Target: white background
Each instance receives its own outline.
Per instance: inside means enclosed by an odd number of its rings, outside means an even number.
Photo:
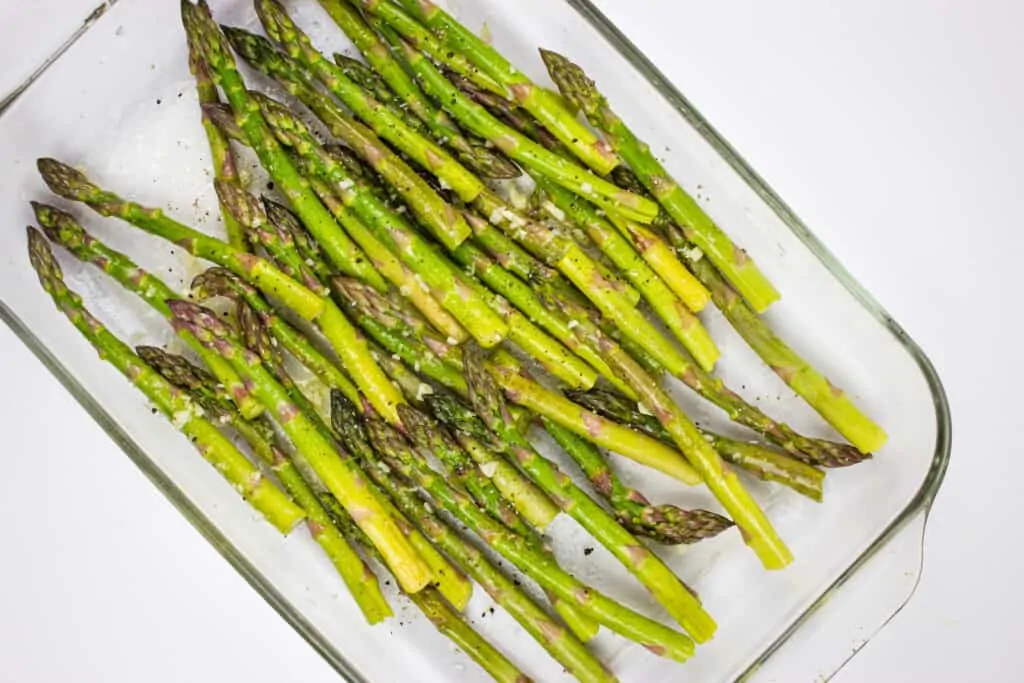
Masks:
[[[919,680],[1015,680],[1024,569],[1019,515],[1024,464],[1018,433],[1021,379],[1020,271],[1024,265],[1021,213],[1024,103],[1022,84],[1024,5],[1008,0],[718,0],[600,0],[599,4],[657,63],[924,348],[938,367],[952,401],[955,437],[953,461],[927,531],[924,576],[912,603],[835,678],[843,683]],[[0,491],[3,548],[0,552],[0,681],[136,681],[334,681],[337,677],[177,513],[10,332],[0,327],[0,459],[28,459],[34,479],[3,481]],[[0,4],[0,91],[6,91],[91,10],[95,0]]]

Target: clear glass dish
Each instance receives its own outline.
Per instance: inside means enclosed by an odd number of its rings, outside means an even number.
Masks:
[[[946,397],[931,364],[895,321],[864,291],[777,196],[660,73],[588,0],[449,0],[448,6],[472,28],[488,31],[501,50],[540,81],[545,74],[535,48],[554,48],[584,65],[635,130],[663,151],[671,171],[756,259],[785,296],[767,315],[775,328],[885,426],[892,439],[871,463],[828,474],[825,504],[818,505],[787,490],[750,481],[752,489],[796,554],[797,562],[785,572],[766,573],[734,532],[687,550],[665,550],[661,554],[698,593],[719,624],[718,636],[683,667],[602,632],[594,646],[622,680],[729,681],[744,677],[808,681],[830,676],[907,601],[919,575],[925,518],[948,465],[951,427]],[[384,627],[366,627],[330,566],[302,531],[284,539],[262,522],[165,422],[78,337],[40,289],[26,259],[23,226],[32,222],[28,199],[52,201],[34,170],[37,156],[54,156],[87,168],[98,181],[204,229],[220,230],[191,78],[188,74],[177,3],[122,0],[91,25],[0,117],[1,214],[4,226],[0,274],[0,314],[154,483],[264,597],[348,680],[483,680],[483,675],[406,606]],[[804,432],[831,436],[821,421],[770,372],[716,314],[708,313],[705,320],[724,352],[720,373],[747,397]],[[165,323],[102,275],[60,255],[70,282],[112,329],[134,342],[171,342]],[[158,240],[75,207],[87,228],[156,271],[181,292],[201,266]],[[618,564],[600,551],[584,554],[591,542],[563,519],[552,530],[563,565],[625,602],[647,609],[648,602]],[[479,589],[467,615],[536,680],[562,680],[565,674],[507,616],[489,612]],[[620,462],[622,471],[658,501],[714,506],[706,492],[686,490],[657,474]],[[288,5],[322,50],[347,49],[348,43],[313,0],[295,0]],[[211,3],[220,22],[254,26],[250,2],[222,0]],[[722,423],[721,418],[676,385],[675,396],[703,423]],[[264,182],[247,162],[254,183]]]

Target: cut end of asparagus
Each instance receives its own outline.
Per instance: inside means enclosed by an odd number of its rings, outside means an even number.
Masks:
[[[99,188],[90,181],[85,174],[64,163],[52,158],[39,158],[37,162],[37,168],[45,183],[52,192],[63,198],[75,201],[84,201],[93,194],[99,192]]]
[[[58,243],[69,249],[73,249],[86,243],[90,237],[71,214],[53,206],[32,201],[31,205],[37,221],[45,234],[52,241]]]

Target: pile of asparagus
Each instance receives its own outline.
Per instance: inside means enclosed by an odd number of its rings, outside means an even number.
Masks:
[[[615,680],[585,644],[603,626],[659,655],[684,662],[717,628],[694,593],[642,542],[688,545],[734,526],[767,569],[783,569],[793,558],[736,471],[822,499],[824,469],[860,463],[885,442],[885,433],[769,328],[760,315],[780,296],[751,258],[712,221],[618,116],[580,67],[552,51],[540,52],[559,93],[533,82],[489,45],[427,0],[319,0],[366,60],[321,54],[277,0],[255,0],[267,37],[217,25],[204,2],[182,1],[182,17],[227,236],[222,241],[94,184],[81,172],[55,159],[39,159],[38,168],[50,191],[178,245],[215,266],[198,276],[186,297],[85,231],[71,212],[34,202],[39,230],[28,228],[29,257],[45,290],[86,339],[184,433],[242,497],[285,535],[302,521],[335,567],[369,624],[393,616],[376,572],[390,572],[409,599],[449,638],[499,682],[528,680],[512,661],[472,629],[462,615],[475,581],[571,674],[583,681]],[[750,404],[712,374],[720,352],[696,315],[712,302],[754,351],[850,443],[804,436]],[[103,271],[161,313],[194,355],[192,360],[149,345],[132,349],[102,326],[64,281],[50,243]],[[560,513],[572,517],[630,571],[683,629],[674,630],[619,603],[560,568],[542,532]],[[651,502],[617,475],[605,451],[632,459],[691,485],[707,485],[727,515]],[[697,427],[662,388],[672,375],[765,441],[738,441]],[[239,179],[234,145],[250,147],[281,193],[278,199],[252,196]],[[546,430],[590,481],[589,493],[535,449],[528,437],[531,427]],[[287,102],[250,90],[237,69],[235,54],[278,85]],[[551,609],[533,599],[474,543],[481,543],[542,588]],[[327,415],[288,368],[305,367],[332,393]],[[293,107],[302,104],[334,138],[323,142]],[[225,298],[234,306],[228,319],[194,302]],[[503,182],[524,176],[535,190],[526,198]]]

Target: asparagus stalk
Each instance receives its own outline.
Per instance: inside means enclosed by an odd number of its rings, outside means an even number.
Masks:
[[[487,591],[494,601],[504,609],[571,674],[581,681],[615,681],[614,677],[587,649],[582,642],[533,602],[519,586],[495,567],[480,550],[462,540],[446,522],[437,516],[418,496],[414,485],[404,475],[414,473],[401,461],[379,455],[372,447],[356,406],[335,393],[332,397],[332,419],[343,437],[346,447],[366,468],[371,477],[392,496],[399,508],[439,547],[450,556]],[[518,538],[484,513],[478,511],[484,529],[494,527],[501,533]],[[397,434],[379,429],[404,447],[401,453],[419,462]],[[442,488],[448,485],[441,479],[435,485]]]
[[[345,72],[352,80],[358,82],[354,76],[361,67],[369,72],[369,76],[383,81],[382,87],[373,90],[383,102],[387,96],[396,96],[413,115],[425,124],[436,141],[454,150],[459,160],[469,169],[485,178],[508,179],[519,177],[522,171],[497,151],[469,141],[444,112],[432,105],[402,66],[391,54],[389,48],[383,43],[352,6],[343,0],[321,0],[320,3],[342,30],[353,42],[372,68],[368,68],[356,61],[341,55],[334,55],[339,66],[346,64],[353,73]],[[359,84],[367,90],[368,81]]]
[[[338,221],[350,233],[355,233],[361,236],[359,240],[372,264],[393,285],[399,288],[437,329],[460,342],[468,338],[468,334],[431,294],[416,284],[414,273],[407,268],[373,236],[322,181],[307,178],[317,195]],[[282,232],[290,235],[303,262],[312,262],[312,268],[320,282],[328,282],[335,273],[323,260],[319,247],[294,215],[288,209],[277,203],[264,198],[264,208],[271,222]],[[210,117],[219,122],[233,119],[233,114],[222,106],[208,108]],[[304,169],[303,160],[297,159],[295,164]],[[337,149],[330,156],[337,158]],[[243,136],[240,141],[247,144]]]
[[[623,483],[596,447],[589,442],[553,421],[542,417],[541,421],[545,429],[582,470],[598,493],[609,502],[619,522],[630,532],[666,545],[690,544],[713,537],[734,525],[731,521],[715,513],[703,510],[685,510],[673,505],[652,505],[643,494]]]
[[[576,332],[604,350],[606,359],[631,386],[644,404],[658,419],[661,424],[741,530],[744,539],[767,569],[782,569],[793,561],[792,555],[763,512],[743,486],[735,472],[729,468],[686,415],[641,366],[594,325],[588,321],[582,323]]]
[[[386,180],[405,200],[421,222],[436,234],[443,235],[451,232],[454,219],[451,215],[451,209],[424,180],[370,130],[347,115],[333,99],[319,90],[314,80],[305,67],[278,50],[265,38],[237,28],[225,27],[224,30],[236,52],[253,67],[277,81],[281,86],[311,109],[330,131],[332,135],[346,144]]]
[[[577,120],[573,113],[569,112],[557,96],[532,82],[526,75],[511,64],[495,49],[459,23],[453,17],[433,3],[419,0],[400,0],[399,4],[410,14],[418,19],[442,39],[449,51],[443,54],[430,54],[434,59],[442,62],[451,51],[457,51],[466,56],[468,60],[503,86],[506,92],[513,96],[517,103],[532,114],[556,137],[580,159],[600,175],[606,175],[620,163],[613,151]],[[374,12],[388,3],[372,0],[363,0],[363,4]]]
[[[291,461],[270,442],[265,430],[244,418],[229,402],[221,400],[214,404],[221,417],[241,435],[252,448],[253,452],[266,466],[270,467],[291,497],[307,512],[306,523],[312,537],[322,548],[338,572],[369,624],[375,624],[393,616],[375,575],[336,527],[318,497]],[[171,384],[186,391],[199,405],[209,406],[217,397],[216,386],[211,384],[211,377],[182,357],[167,353],[155,347],[138,347],[136,351],[146,364],[159,373]]]
[[[196,6],[184,2],[181,8],[187,32],[196,45],[200,47],[215,83],[219,85],[236,116],[238,124],[265,168],[292,205],[304,223],[321,244],[335,266],[344,273],[364,279],[380,289],[386,287],[383,279],[373,268],[359,248],[340,230],[334,220],[301,179],[261,117],[258,106],[249,95],[222,34],[205,9],[205,1]]]
[[[595,128],[603,132],[613,148],[632,169],[648,189],[687,233],[687,237],[697,244],[719,270],[737,289],[758,313],[763,312],[781,296],[744,250],[736,245],[674,180],[645,143],[638,139],[625,123],[617,116],[591,79],[579,67],[557,53],[541,49],[541,54],[550,74],[566,99],[575,108],[581,110]]]
[[[885,431],[859,410],[846,393],[827,379],[774,332],[765,320],[759,317],[736,291],[709,262],[699,257],[699,252],[685,246],[687,241],[679,229],[671,226],[668,233],[673,243],[683,247],[678,251],[687,261],[694,273],[708,286],[715,304],[736,330],[750,346],[783,380],[830,424],[863,454],[869,454],[881,448],[888,439]],[[834,462],[839,465],[856,464],[861,458],[852,457]]]
[[[175,425],[245,500],[257,510],[281,533],[287,534],[307,515],[243,456],[213,423],[203,417],[201,408],[187,397],[176,391],[161,377],[142,362],[131,349],[102,325],[85,307],[80,297],[66,286],[61,270],[42,234],[30,226],[27,232],[30,261],[39,276],[41,284],[57,306],[104,359],[115,367],[139,389],[157,409],[172,421]]]
[[[256,0],[256,10],[267,33],[288,55],[302,64],[379,136],[393,144],[421,167],[439,176],[466,201],[474,199],[484,187],[482,181],[464,167],[441,147],[408,127],[403,121],[378,104],[363,90],[344,75],[341,70],[313,47],[309,38],[291,19],[282,5],[275,0]],[[445,244],[453,248],[469,236],[470,230],[458,214],[452,214]]]
[[[179,245],[192,255],[209,260],[229,270],[257,287],[267,295],[276,299],[304,319],[315,321],[360,389],[386,419],[397,420],[396,406],[403,399],[370,356],[364,341],[336,306],[285,275],[265,260],[233,248],[229,245],[185,226],[164,215],[159,209],[148,209],[95,186],[82,173],[53,159],[40,159],[38,164],[42,177],[53,192],[67,199],[83,202],[102,215],[114,215],[148,232]]]
[[[61,245],[79,260],[93,264],[109,275],[125,288],[136,294],[163,316],[169,318],[171,313],[165,302],[178,296],[166,283],[139,267],[127,256],[110,248],[85,231],[72,215],[54,207],[36,202],[31,202],[38,223],[50,240]],[[179,335],[200,357],[238,403],[240,409],[247,418],[254,418],[262,412],[262,406],[250,393],[236,372],[216,354],[209,351],[187,332]]]
[[[389,466],[414,481],[428,493],[435,502],[468,527],[489,546],[543,587],[568,601],[575,601],[584,612],[612,630],[644,645],[657,654],[685,662],[693,654],[693,643],[690,639],[619,604],[565,572],[549,558],[476,507],[468,496],[452,487],[441,477],[409,446],[398,432],[379,420],[367,420],[366,424],[375,450],[385,458]],[[566,638],[569,634],[559,628],[559,635]]]
[[[704,439],[714,448],[725,461],[749,472],[760,479],[785,485],[814,500],[820,502],[823,496],[824,472],[800,461],[761,445],[739,441],[701,429]],[[636,403],[609,392],[600,390],[593,390],[586,392],[566,391],[568,398],[594,412],[668,444],[674,443],[656,417],[640,412]]]
[[[577,435],[597,445],[642,464],[662,472],[688,485],[697,485],[702,478],[678,451],[658,441],[591,412],[527,377],[518,361],[508,353],[497,354],[487,366],[499,381],[506,396],[515,403],[537,414],[548,418]]]
[[[428,566],[409,542],[385,507],[367,486],[361,472],[348,461],[339,457],[334,445],[320,433],[305,415],[297,408],[281,385],[262,364],[258,356],[244,348],[230,331],[213,313],[194,304],[178,300],[169,304],[175,316],[175,324],[192,332],[203,343],[222,354],[243,377],[251,381],[256,395],[266,406],[270,406],[278,423],[331,491],[387,559],[389,567],[405,590],[416,593],[434,579]]]
[[[205,113],[204,109],[202,123],[209,145],[214,173],[216,179],[225,182],[240,184],[240,179],[234,157],[227,138],[222,130]],[[195,42],[191,33],[187,32],[189,68],[195,80],[198,100],[201,106],[220,103],[220,97],[201,52],[200,48]],[[245,251],[248,246],[244,232],[231,215],[222,206],[222,214],[228,243]]]
[[[747,403],[719,379],[697,367],[696,363],[687,361],[685,366],[666,369],[694,391],[724,411],[732,420],[761,434],[794,457],[810,464],[825,466],[838,466],[862,461],[865,456],[852,446],[821,439],[803,436],[784,423],[776,421],[756,407]],[[567,315],[581,323],[595,323],[589,311],[570,299],[565,298],[549,297],[550,304],[561,306]],[[581,335],[584,341],[594,340],[591,335]],[[660,367],[662,358],[654,357]],[[574,331],[579,332],[579,326]]]
[[[385,31],[382,35],[409,68],[426,94],[439,103],[466,129],[493,143],[504,153],[527,168],[544,176],[563,187],[599,205],[605,210],[618,212],[631,219],[648,224],[657,214],[657,206],[649,200],[621,189],[604,179],[546,149],[507,126],[458,90],[431,62],[408,43]]]
[[[496,377],[485,364],[480,351],[474,348],[464,352],[466,376],[474,409],[490,430],[509,444],[516,462],[557,504],[609,550],[648,590],[679,624],[698,642],[705,642],[713,636],[716,628],[715,622],[703,609],[698,601],[667,566],[567,477],[556,465],[539,454],[515,426]]]
[[[567,215],[578,225],[582,227],[590,238],[598,247],[618,268],[642,295],[658,316],[690,353],[703,369],[710,372],[720,355],[718,348],[700,321],[685,305],[633,248],[629,241],[600,216],[592,206],[542,178],[536,178],[539,186],[552,200],[560,215]]]

